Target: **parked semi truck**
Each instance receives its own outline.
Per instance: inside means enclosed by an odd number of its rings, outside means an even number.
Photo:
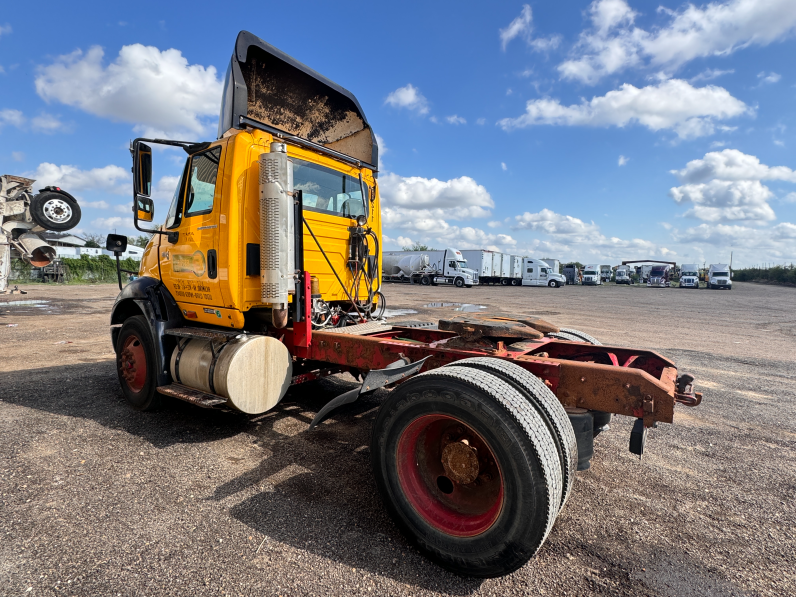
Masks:
[[[671,266],[667,265],[653,265],[650,271],[647,283],[647,287],[671,287]]]
[[[601,282],[604,284],[610,282],[613,274],[613,269],[611,265],[600,265],[599,267]]]
[[[586,265],[583,270],[582,277],[582,285],[600,285],[602,282],[602,277],[600,273],[600,265]]]
[[[577,285],[580,281],[580,273],[576,264],[566,264],[563,269],[563,274],[565,278],[567,284],[572,285]]]
[[[522,282],[522,286],[548,286],[554,288],[560,287],[566,284],[566,279],[562,274],[554,273],[552,269],[545,260],[522,258],[522,269],[523,273]]]
[[[471,287],[478,282],[478,274],[467,266],[466,260],[461,252],[452,248],[442,250],[383,252],[383,281],[392,281],[416,283],[424,285],[452,285],[458,287]]]
[[[615,272],[615,284],[625,284],[629,285],[633,283],[633,280],[631,276],[633,272],[630,266],[622,265],[618,266]]]
[[[192,142],[140,138],[132,142],[134,226],[153,235],[142,259],[138,278],[123,287],[113,306],[109,323],[123,397],[137,410],[154,410],[167,398],[254,415],[274,409],[290,386],[346,371],[363,382],[320,408],[307,434],[338,408],[366,393],[402,382],[382,397],[372,428],[370,455],[375,484],[393,520],[422,553],[455,573],[484,577],[504,575],[521,567],[539,550],[571,493],[576,471],[589,467],[595,435],[613,413],[635,418],[629,444],[632,453],[644,453],[647,428],[672,421],[676,404],[695,406],[701,399],[689,375],[679,373],[673,361],[649,350],[603,345],[587,334],[520,313],[472,313],[439,320],[437,327],[387,325],[378,318],[385,299],[381,293],[381,224],[377,138],[353,94],[246,31],[239,34],[225,78],[217,139]],[[154,144],[183,148],[188,156],[163,225],[154,228],[154,203],[150,195],[153,158],[167,159],[151,149]],[[109,235],[106,247],[118,254],[126,248],[126,236]],[[367,85],[367,71],[350,72],[351,80]],[[316,442],[335,435],[334,424]]]
[[[708,289],[725,289],[730,290],[732,289],[731,270],[730,266],[726,264],[710,264],[708,271]]]
[[[698,264],[682,264],[680,273],[679,284],[679,288],[690,288],[699,289],[699,268]]]

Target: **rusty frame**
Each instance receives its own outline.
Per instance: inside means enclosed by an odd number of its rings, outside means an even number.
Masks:
[[[676,396],[676,369],[672,361],[655,352],[612,346],[597,346],[548,338],[529,340],[507,346],[502,342],[492,342],[487,339],[469,342],[453,332],[423,328],[405,328],[396,325],[388,331],[367,335],[350,335],[313,330],[307,347],[301,347],[302,356],[316,362],[364,371],[383,368],[404,356],[413,361],[430,356],[422,370],[430,370],[465,358],[487,356],[514,362],[543,380],[565,406],[604,411],[643,419],[645,426],[650,427],[656,422],[672,423]],[[284,339],[292,351],[292,334],[288,333]]]

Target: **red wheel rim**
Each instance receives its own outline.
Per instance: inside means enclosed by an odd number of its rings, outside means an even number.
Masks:
[[[421,416],[408,425],[402,433],[397,446],[397,469],[400,486],[407,499],[419,515],[432,527],[451,536],[470,537],[483,533],[495,523],[502,509],[504,489],[500,466],[488,444],[472,429],[460,420],[446,415],[436,414]]]
[[[146,383],[147,375],[147,368],[145,350],[142,342],[134,333],[125,340],[120,353],[119,365],[121,374],[128,386],[133,392],[137,393],[141,391]]]

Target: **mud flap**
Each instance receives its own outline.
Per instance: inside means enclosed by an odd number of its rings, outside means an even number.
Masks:
[[[399,381],[420,371],[429,356],[409,364],[403,358],[380,370],[371,370],[366,376],[361,386],[338,396],[326,404],[316,415],[310,425],[310,430],[326,419],[331,412],[343,405],[355,402],[360,396]]]

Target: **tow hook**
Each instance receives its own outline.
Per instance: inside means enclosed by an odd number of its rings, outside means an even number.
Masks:
[[[683,374],[677,378],[676,384],[675,401],[689,407],[694,407],[700,405],[702,398],[702,393],[696,392],[694,391],[693,386],[694,376],[689,374]]]

